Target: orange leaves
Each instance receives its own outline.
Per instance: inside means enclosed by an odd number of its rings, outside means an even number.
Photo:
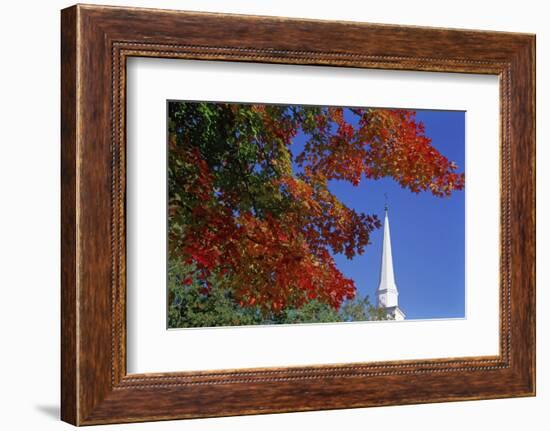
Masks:
[[[297,133],[299,125],[284,109],[280,106],[274,105],[251,105],[252,110],[260,114],[263,122],[263,130],[266,139],[273,138],[281,140],[287,146],[291,144],[293,139]]]
[[[425,136],[423,123],[416,123],[414,111],[391,109],[350,109],[350,117],[354,118],[357,126],[352,126],[351,119],[347,122],[340,108],[330,108],[326,110],[327,120],[335,125],[334,129],[321,136],[312,136],[297,159],[301,166],[314,176],[321,176],[329,180],[334,179],[349,181],[356,186],[360,183],[362,176],[369,179],[378,179],[384,177],[393,177],[402,186],[416,193],[427,190],[438,196],[448,196],[455,190],[461,190],[464,186],[464,175],[456,172],[457,166],[442,155],[431,145],[431,140]]]
[[[409,188],[414,193],[427,190],[437,196],[448,196],[455,190],[462,190],[464,186],[464,175],[456,172],[457,166],[437,151],[431,144],[431,139],[425,136],[423,123],[416,123],[414,111],[400,110],[373,110],[368,113],[368,119],[362,119],[360,131],[367,141],[369,148],[365,172],[366,177],[375,179],[387,176],[393,177],[403,187]],[[371,125],[379,125],[379,130]]]
[[[370,232],[379,227],[380,223],[376,217],[359,214],[346,206],[334,195],[329,191],[326,179],[309,174],[304,174],[299,177],[286,177],[277,181],[292,198],[293,204],[288,214],[294,224],[302,227],[302,232],[312,250],[316,253],[328,246],[335,253],[345,253],[350,260],[355,254],[363,252],[363,248],[368,244]]]

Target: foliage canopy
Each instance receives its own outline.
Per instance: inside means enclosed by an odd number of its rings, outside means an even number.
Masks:
[[[390,177],[415,194],[424,190],[442,198],[464,187],[464,175],[457,172],[457,166],[437,151],[425,135],[423,125],[415,120],[413,110],[187,102],[169,102],[169,255],[179,263],[177,277],[187,295],[206,295],[205,307],[216,307],[228,300],[244,310],[237,316],[244,324],[255,319],[308,320],[303,314],[312,309],[319,320],[326,313],[335,319],[344,304],[349,311],[357,290],[354,281],[345,277],[335,264],[333,254],[343,254],[350,259],[363,252],[372,231],[381,225],[377,216],[357,212],[344,204],[329,190],[329,181],[337,179],[358,186],[362,180]],[[305,136],[305,145],[298,152],[292,145],[297,134]],[[364,314],[370,304],[365,303],[362,308]]]

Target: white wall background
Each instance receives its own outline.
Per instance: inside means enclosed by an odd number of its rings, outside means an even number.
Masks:
[[[57,419],[59,407],[59,218],[59,9],[72,4],[66,1],[50,0],[46,1],[3,2],[0,17],[2,60],[0,67],[0,225],[0,332],[2,349],[0,356],[0,428],[9,430],[38,429],[42,431],[71,429]],[[463,0],[454,2],[397,0],[391,2],[264,0],[157,0],[104,1],[100,3],[136,6],[388,23],[527,32],[537,33],[537,60],[538,220],[538,320],[538,397],[531,398],[302,413],[98,427],[94,429],[176,430],[237,430],[313,429],[318,430],[400,428],[425,431],[485,429],[516,430],[531,427],[544,430],[550,422],[550,376],[548,363],[550,359],[549,318],[542,310],[550,308],[550,296],[544,292],[549,276],[543,263],[549,259],[550,234],[543,221],[550,216],[549,192],[550,170],[542,168],[550,163],[550,153],[546,144],[550,129],[544,119],[550,116],[549,68],[550,30],[545,2],[536,0],[510,1],[493,1]]]

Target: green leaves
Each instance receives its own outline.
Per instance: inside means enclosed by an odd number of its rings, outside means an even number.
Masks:
[[[357,297],[353,300],[345,303],[340,310],[336,310],[327,304],[315,299],[307,302],[299,308],[287,307],[276,313],[271,312],[267,314],[263,313],[259,304],[251,304],[241,305],[235,298],[231,290],[225,287],[223,282],[224,276],[219,274],[210,277],[209,281],[212,285],[209,291],[205,289],[202,282],[193,278],[195,267],[171,260],[168,269],[168,293],[169,297],[168,318],[168,328],[233,326],[279,324],[344,322],[364,320],[382,320],[387,318],[384,311],[373,306],[369,301],[368,297]]]

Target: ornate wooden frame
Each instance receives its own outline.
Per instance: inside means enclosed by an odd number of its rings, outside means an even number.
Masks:
[[[61,419],[76,425],[375,406],[535,395],[535,35],[247,16],[79,5],[62,10],[61,44],[62,52],[62,183],[62,340]],[[500,76],[501,136],[501,185],[500,352],[499,356],[300,367],[127,375],[125,361],[125,67],[127,57],[136,56],[410,70],[492,74]]]

